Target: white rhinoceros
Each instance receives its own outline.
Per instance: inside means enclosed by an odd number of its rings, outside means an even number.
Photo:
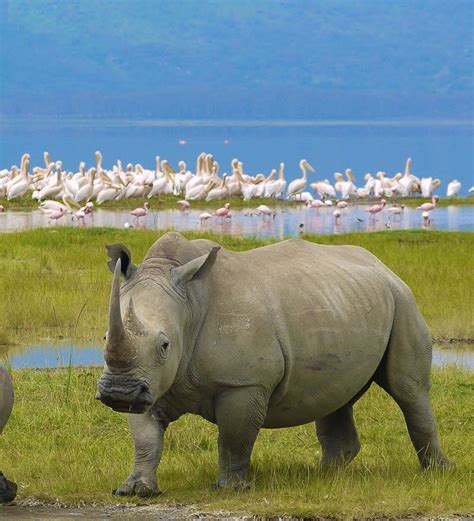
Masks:
[[[8,371],[0,363],[0,433],[2,432],[10,416],[13,407],[14,395],[13,385]],[[2,472],[0,470],[0,502],[7,502],[11,501],[16,497],[17,485],[14,483],[6,479]]]
[[[317,435],[323,449],[322,465],[347,463],[357,455],[360,446],[351,408],[374,381],[386,390],[402,409],[412,441],[422,466],[450,466],[439,446],[437,431],[429,400],[431,356],[431,338],[410,289],[374,256],[360,247],[319,245],[301,240],[291,240],[241,253],[226,251],[210,240],[188,240],[174,231],[161,237],[149,250],[141,266],[134,265],[127,247],[117,244],[108,246],[109,266],[114,273],[110,302],[104,373],[98,383],[97,398],[116,411],[127,412],[135,447],[135,462],[129,478],[114,492],[119,495],[154,495],[160,492],[155,478],[167,426],[185,413],[194,413],[218,425],[219,473],[217,487],[232,487],[245,485],[253,445],[260,429],[288,427],[315,421]]]

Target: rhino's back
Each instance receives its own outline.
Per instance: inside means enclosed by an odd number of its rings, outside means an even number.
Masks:
[[[299,240],[292,240],[241,253],[221,251],[211,276],[211,304],[203,334],[205,345],[202,368],[207,359],[206,378],[216,378],[220,384],[263,385],[273,390],[265,426],[272,427],[301,424],[325,415],[346,403],[367,383],[379,364],[387,345],[393,320],[394,304],[391,288],[395,276],[367,251],[357,247],[319,245]]]

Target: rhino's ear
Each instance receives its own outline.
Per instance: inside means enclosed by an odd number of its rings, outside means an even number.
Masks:
[[[119,258],[121,261],[121,271],[122,275],[126,280],[132,277],[135,272],[137,268],[131,261],[131,256],[130,252],[127,247],[119,243],[114,243],[116,244],[106,245],[107,253],[111,260],[107,263],[110,270],[113,274],[116,264]]]
[[[176,284],[189,282],[191,281],[204,279],[209,273],[216,260],[216,257],[220,247],[213,247],[209,253],[192,260],[185,264],[176,268],[172,268],[171,273],[171,281]]]

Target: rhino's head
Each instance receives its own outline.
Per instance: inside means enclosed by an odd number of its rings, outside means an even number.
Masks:
[[[218,247],[212,248],[210,252],[181,264],[164,258],[147,260],[138,268],[132,264],[129,250],[121,245],[108,246],[111,259],[109,266],[114,273],[109,308],[109,325],[106,337],[104,373],[98,382],[96,398],[115,410],[121,412],[142,413],[166,392],[175,381],[185,349],[197,332],[196,314],[200,314],[201,296],[206,293],[204,280],[215,262]],[[120,282],[122,276],[126,280],[121,289]]]

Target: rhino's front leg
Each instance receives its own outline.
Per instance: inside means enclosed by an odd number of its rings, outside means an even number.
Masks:
[[[219,434],[218,440],[219,460],[219,477],[216,484],[216,488],[244,488],[247,484],[247,478],[250,459],[253,447],[259,431],[263,424],[267,412],[268,402],[268,395],[262,388],[253,387],[249,388],[239,388],[227,390],[216,399],[216,418]]]
[[[134,464],[130,476],[117,489],[112,492],[116,495],[127,496],[153,497],[161,494],[156,479],[156,471],[161,457],[163,442],[163,437],[166,425],[152,416],[151,412],[147,412],[143,414],[128,414],[128,420],[129,426],[134,442]]]

